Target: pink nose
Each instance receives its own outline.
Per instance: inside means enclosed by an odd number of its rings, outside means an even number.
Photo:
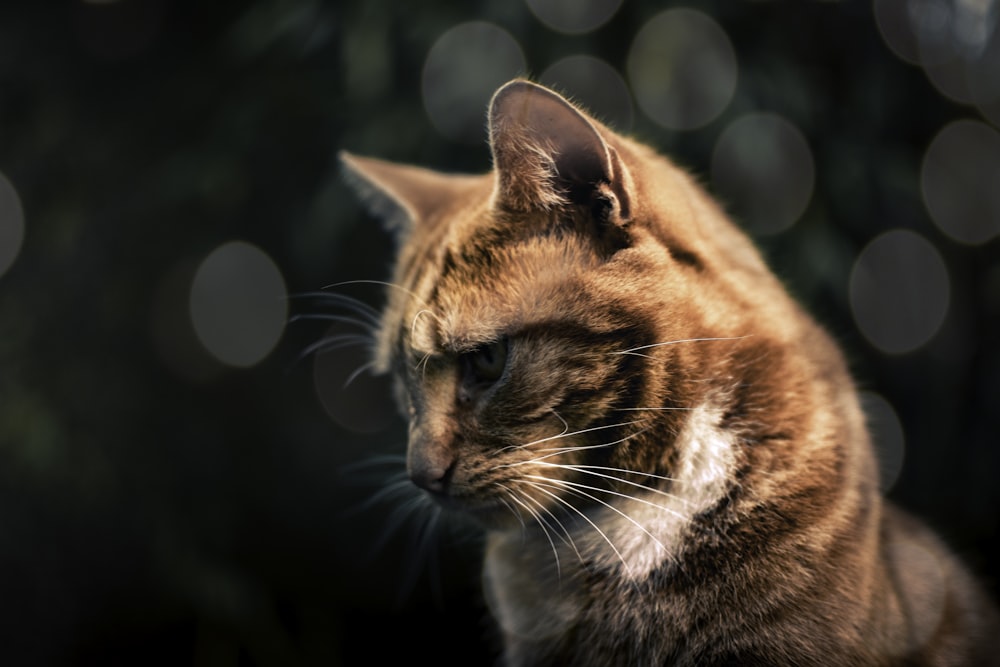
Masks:
[[[447,490],[450,474],[450,469],[443,469],[435,467],[411,468],[409,475],[412,482],[419,487],[435,495],[447,496]]]
[[[408,456],[408,471],[411,481],[419,487],[433,494],[443,496],[448,494],[450,483],[456,463],[455,459],[447,448],[437,445],[411,441]]]

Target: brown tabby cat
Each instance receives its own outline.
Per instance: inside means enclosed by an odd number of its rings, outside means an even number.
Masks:
[[[479,176],[455,176],[345,154],[342,159],[373,204],[391,217],[403,240],[374,360],[380,370],[394,372],[409,421],[408,470],[412,481],[446,506],[479,517],[489,532],[483,582],[511,665],[1000,665],[1000,624],[995,611],[969,574],[925,526],[880,499],[875,460],[854,386],[836,345],[789,297],[749,241],[687,175],[648,148],[618,135],[545,88],[517,79],[495,93],[488,117],[495,172]]]

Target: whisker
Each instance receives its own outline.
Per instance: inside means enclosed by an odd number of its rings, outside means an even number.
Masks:
[[[604,532],[584,513],[572,504],[560,496],[550,491],[549,488],[554,488],[559,491],[559,487],[553,487],[547,484],[532,482],[522,479],[518,479],[517,481],[526,483],[540,492],[549,496],[559,503],[564,505],[584,519],[610,547],[628,572],[631,577],[633,571],[616,546]]]
[[[426,377],[426,370],[427,364],[431,356],[432,356],[430,352],[424,354],[420,361],[416,365],[414,368],[414,371],[421,371],[421,367],[423,367],[422,373],[423,377]]]
[[[608,447],[620,444],[628,440],[638,436],[650,430],[647,428],[625,436],[617,440],[593,445],[579,445],[555,448],[549,448],[538,450],[540,452],[549,452],[543,456],[536,457],[530,460],[536,462],[568,452],[596,449]]]
[[[548,508],[537,499],[529,495],[523,496],[531,502],[552,519],[562,532],[561,536],[558,531],[554,531],[561,541],[572,549],[582,564],[584,560],[577,547],[570,532],[558,517]]]
[[[552,483],[569,491],[578,495],[588,498],[613,511],[637,527],[651,539],[653,540],[662,551],[666,551],[665,545],[648,530],[634,519],[609,503],[604,501],[597,497],[585,492],[572,487],[571,484],[563,480],[547,480]]]
[[[398,496],[404,497],[410,495],[414,495],[412,484],[403,472],[395,476],[396,480],[389,483],[353,508],[347,510],[348,513],[359,513],[371,510],[374,506],[391,497]],[[407,498],[419,502],[419,497]]]
[[[604,493],[631,500],[665,511],[684,521],[688,518],[676,510],[655,503],[636,496],[633,496],[607,489],[600,488],[566,480],[554,480],[538,475],[524,475],[525,479],[543,480],[552,483],[558,483],[566,486]]]
[[[697,338],[681,339],[656,343],[640,346],[626,350],[618,351],[610,353],[621,355],[628,354],[648,358],[652,358],[647,355],[639,353],[640,350],[644,350],[659,347],[691,342],[723,341],[734,340],[739,340],[752,336],[748,335],[733,337],[711,337]]]
[[[319,313],[302,313],[291,316],[288,323],[293,323],[304,320],[313,321],[327,321],[357,326],[362,328],[370,333],[374,333],[377,329],[377,325],[363,321],[355,317],[342,315]]]
[[[694,410],[694,408],[686,407],[634,407],[632,408],[617,408],[613,411],[687,411]]]
[[[407,294],[419,302],[426,307],[430,307],[422,298],[410,290],[394,283],[384,281],[359,279],[357,280],[345,281],[324,286],[324,290],[348,285],[363,284],[374,284],[397,289]]]
[[[556,567],[558,577],[561,581],[561,565],[557,549],[553,540],[549,532],[550,526],[546,529],[547,523],[543,517],[534,510],[525,502],[519,499],[514,491],[505,486],[497,484],[508,493],[510,498],[516,503],[525,509],[535,520],[541,529],[551,547]],[[521,521],[522,528],[526,531],[525,524]],[[515,512],[519,519],[520,521],[520,513]]]
[[[497,454],[512,450],[523,449],[546,442],[566,437],[570,437],[596,431],[638,424],[643,422],[641,419],[632,421],[593,427],[572,432],[564,432],[556,435],[543,438],[521,445],[512,445],[506,446],[497,450]],[[560,418],[564,423],[566,422]]]
[[[437,314],[432,311],[428,309],[421,309],[415,314],[411,322],[410,332],[411,340],[414,336],[414,332],[417,322],[417,321],[422,314],[426,314],[430,315],[436,319],[440,322],[440,318]]]
[[[564,426],[563,432],[558,435],[562,436],[567,434],[570,428],[568,422],[564,419],[553,409],[551,412]]]
[[[509,510],[513,514],[520,524],[522,529],[522,536],[526,534],[527,530],[527,527],[520,512],[507,501],[503,496],[500,496],[496,499]],[[513,492],[503,485],[499,483],[494,483],[505,492],[505,495],[512,496]],[[516,501],[516,499],[511,498]]]
[[[378,312],[374,307],[355,297],[339,292],[326,291],[338,285],[329,285],[319,290],[314,290],[303,292],[298,292],[287,295],[287,299],[306,299],[311,298],[327,300],[338,300],[352,303],[370,310],[372,314],[378,314]]]
[[[670,482],[681,482],[677,479],[654,474],[602,466],[592,466],[554,463],[546,461],[538,461],[538,465],[555,468],[566,469],[618,482],[644,490],[691,506],[691,501],[666,491],[647,486],[643,484],[612,475],[596,472],[599,470],[625,473],[638,475]],[[531,463],[531,461],[526,461],[525,463]]]
[[[542,512],[550,518],[560,528],[557,532],[553,527],[553,531],[563,543],[572,548],[582,562],[583,560],[572,538],[572,535],[559,518],[547,507],[537,499],[529,495],[522,496],[528,501],[532,503]],[[546,523],[551,529],[552,525],[547,520]]]
[[[674,483],[682,483],[682,481],[676,478],[638,471],[620,468],[605,466],[574,464],[559,464],[547,462],[542,465],[567,468],[583,471],[592,470],[599,470],[611,472],[618,472],[651,478]]]
[[[384,549],[390,538],[395,534],[414,516],[420,516],[427,510],[428,500],[420,494],[411,493],[405,502],[395,502],[392,509],[381,526],[381,533],[372,545],[372,555]],[[399,493],[397,488],[397,495],[404,495]]]
[[[411,541],[414,547],[411,551],[417,557],[411,560],[397,598],[397,604],[401,605],[405,599],[415,588],[421,569],[425,569],[428,575],[431,590],[439,604],[443,604],[443,591],[437,565],[437,551],[434,547],[434,539],[437,534],[443,510],[440,506],[434,503],[430,503],[433,510],[420,525]],[[426,499],[425,495],[421,494],[422,498]]]
[[[329,302],[333,302],[348,309],[353,311],[358,315],[362,317],[364,322],[377,329],[380,325],[381,317],[380,313],[372,306],[354,297],[339,293],[320,291],[307,292],[289,295],[289,299],[300,298],[311,298]]]
[[[362,460],[346,464],[340,467],[340,472],[354,472],[378,466],[389,465],[397,466],[405,464],[406,459],[405,455],[399,454],[383,454],[385,455],[372,456]]]
[[[302,359],[318,352],[328,352],[348,347],[359,346],[371,346],[375,343],[371,337],[359,334],[341,334],[336,336],[326,337],[318,341],[307,346],[299,356]]]
[[[372,360],[360,366],[350,374],[343,385],[344,390],[359,376],[366,371],[370,370],[375,366],[376,362]]]

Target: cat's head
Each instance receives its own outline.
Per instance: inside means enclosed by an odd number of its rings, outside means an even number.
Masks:
[[[399,252],[377,348],[376,366],[397,376],[400,402],[409,419],[408,469],[414,482],[444,502],[470,511],[489,523],[555,511],[571,502],[575,508],[642,485],[662,486],[686,460],[682,442],[697,418],[703,428],[720,428],[751,365],[762,360],[771,341],[796,334],[787,326],[789,302],[746,238],[732,226],[686,174],[650,150],[611,131],[554,92],[520,79],[499,89],[488,110],[494,171],[480,176],[459,176],[344,154],[343,161],[364,195],[399,235]]]

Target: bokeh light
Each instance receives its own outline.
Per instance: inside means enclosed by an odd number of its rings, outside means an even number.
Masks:
[[[924,200],[932,218],[939,228],[952,239],[969,244],[985,243],[1000,234],[1000,133],[984,123],[968,120],[958,120],[944,127],[933,139],[924,157],[921,173],[921,183]]]
[[[653,120],[668,129],[687,130],[698,128],[715,119],[728,105],[735,91],[738,71],[737,59],[727,34],[713,19],[701,12],[691,9],[679,8],[665,11],[655,16],[643,25],[632,42],[627,60],[628,77],[640,108]]]
[[[923,68],[929,80],[940,93],[958,102],[977,105],[988,117],[1000,107],[1000,31],[998,27],[998,9],[995,0],[982,1],[908,0],[874,0],[874,14],[877,25],[886,43],[895,54],[905,61]]]
[[[962,103],[972,103],[976,100],[970,84],[972,78],[976,77],[995,24],[988,15],[992,2],[945,2],[941,0],[910,0],[907,4],[911,22],[916,32],[920,55],[920,61],[930,81],[944,95]]]
[[[217,248],[202,261],[193,278],[190,295],[190,312],[194,328],[199,340],[214,357],[226,364],[238,367],[253,366],[269,354],[281,337],[287,318],[287,304],[284,281],[278,268],[268,255],[255,246],[242,241],[232,241]]]
[[[950,280],[944,261],[935,247],[920,235],[910,230],[897,229],[883,233],[874,239],[862,250],[851,271],[849,283],[849,297],[852,314],[858,327],[872,345],[885,353],[894,354],[908,353],[926,344],[940,329],[948,310],[950,298]]]
[[[766,235],[784,231],[796,222],[805,210],[813,194],[815,173],[813,157],[806,139],[792,123],[780,116],[770,113],[754,113],[742,116],[728,126],[717,140],[711,163],[711,179],[715,191],[739,221],[755,234]]]
[[[896,411],[889,401],[880,394],[870,391],[861,391],[859,396],[879,464],[879,472],[880,488],[883,493],[888,492],[893,487],[901,472],[905,454],[905,434]]]
[[[575,102],[582,104],[588,112],[619,131],[626,132],[632,128],[634,113],[630,91],[622,76],[607,62],[588,55],[574,55],[559,60],[546,69],[539,78],[540,83],[551,87],[567,95]]]
[[[992,37],[974,67],[970,68],[968,75],[969,84],[974,103],[988,120],[1000,127],[1000,28],[994,25]],[[997,9],[997,18],[994,23],[1000,21],[1000,5]]]
[[[0,174],[0,277],[9,269],[16,259],[22,246],[24,233],[24,214],[20,199],[14,187],[1,171]]]
[[[431,122],[437,130],[450,139],[474,145],[481,144],[486,136],[484,117],[488,103],[496,89],[505,82],[525,73],[525,60],[520,46],[510,34],[498,26],[488,22],[474,21],[453,27],[438,38],[427,55],[422,74],[422,95],[425,108]]]
[[[526,0],[528,6],[537,18],[553,30],[569,34],[582,34],[595,30],[609,20],[620,7],[622,0]]]
[[[920,64],[920,56],[918,38],[911,22],[909,4],[904,0],[874,0],[874,14],[877,26],[884,40],[891,50],[900,58],[912,64]]]

